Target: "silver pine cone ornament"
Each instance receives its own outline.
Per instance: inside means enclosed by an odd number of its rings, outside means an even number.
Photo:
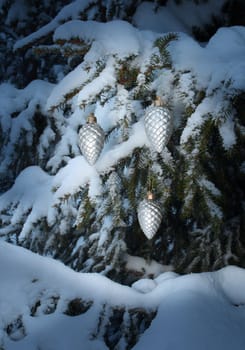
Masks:
[[[144,120],[145,130],[148,138],[154,150],[160,153],[164,148],[167,144],[170,138],[172,131],[172,117],[170,111],[165,107],[163,107],[163,103],[159,97],[154,101],[153,107],[151,106],[146,109]]]
[[[97,124],[97,120],[94,114],[89,115],[89,116],[85,125],[83,125],[79,131],[79,146],[82,153],[90,165],[94,165],[99,157],[104,145],[105,135],[103,129]]]
[[[152,239],[158,230],[162,220],[162,217],[161,210],[158,204],[154,201],[153,196],[154,195],[150,192],[147,193],[147,198],[140,202],[137,212],[138,212],[138,220],[141,228],[145,235],[148,239]]]

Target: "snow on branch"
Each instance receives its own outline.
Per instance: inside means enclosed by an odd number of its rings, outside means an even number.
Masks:
[[[15,226],[15,225],[24,223],[20,235],[20,239],[24,238],[26,234],[30,232],[34,224],[38,222],[41,218],[48,216],[48,211],[50,207],[52,199],[51,184],[52,186],[52,177],[45,173],[43,170],[36,166],[32,166],[27,168],[19,175],[11,189],[0,196],[0,212],[7,210],[11,213],[10,220],[11,225]],[[2,229],[0,231],[1,234]]]
[[[125,58],[132,55],[138,55],[140,51],[140,32],[126,21],[116,20],[105,23],[101,23],[94,21],[84,21],[75,20],[66,23],[58,27],[54,34],[53,41],[64,40],[68,41],[72,38],[77,38],[88,43],[95,41],[100,43],[102,52],[105,55],[117,55],[121,58]]]
[[[24,143],[29,147],[33,146],[33,135],[37,132],[34,120],[37,112],[42,115],[42,117],[46,122],[46,111],[45,107],[47,99],[53,88],[53,84],[40,80],[35,80],[23,89],[16,89],[13,85],[6,83],[0,84],[0,103],[1,107],[0,114],[0,126],[3,133],[2,135],[4,142],[2,147],[4,151],[2,154],[3,158],[1,159],[0,172],[6,171],[15,158],[16,147],[21,147]]]
[[[20,49],[30,45],[43,37],[48,35],[54,31],[60,24],[72,18],[72,19],[76,19],[80,17],[80,13],[87,7],[92,3],[95,2],[92,0],[77,0],[66,6],[64,6],[54,19],[53,19],[47,24],[35,32],[22,39],[18,40],[14,46],[14,50]]]

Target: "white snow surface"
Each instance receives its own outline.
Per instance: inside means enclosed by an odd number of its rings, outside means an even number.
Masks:
[[[134,349],[146,349],[161,350],[165,349],[212,350],[243,350],[245,346],[245,270],[234,266],[229,266],[218,271],[210,273],[193,274],[180,276],[172,272],[164,272],[154,279],[144,279],[134,283],[134,288],[129,287],[118,284],[98,274],[86,274],[75,272],[61,263],[52,259],[40,256],[22,248],[0,241],[0,344],[6,350],[33,350],[38,348],[47,350],[78,350],[82,349],[91,350],[108,349],[101,338],[96,339],[91,336],[97,328],[99,312],[104,304],[114,307],[135,308],[143,308],[147,310],[153,310],[158,309],[157,315],[150,326],[140,338]],[[76,298],[93,302],[91,308],[85,313],[75,317],[68,316],[64,314],[69,301]],[[53,298],[57,300],[57,306],[50,314],[45,311],[52,307]],[[22,319],[22,327],[10,327],[18,319]],[[36,312],[31,317],[31,309],[38,301]]]
[[[245,82],[244,78],[245,66],[244,58],[245,54],[245,27],[241,26],[233,26],[235,27],[220,28],[209,41],[205,46],[202,46],[196,41],[186,34],[180,34],[180,40],[173,42],[170,46],[170,51],[172,54],[174,64],[176,68],[182,71],[187,71],[189,70],[197,76],[198,84],[198,88],[207,88],[207,95],[211,94],[213,90],[219,87],[222,81],[228,84],[234,88],[243,90],[245,87]]]

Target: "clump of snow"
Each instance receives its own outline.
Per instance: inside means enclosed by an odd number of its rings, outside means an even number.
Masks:
[[[126,266],[125,266],[127,270],[137,272],[141,274],[146,277],[156,278],[156,277],[160,275],[164,272],[171,271],[173,270],[173,266],[169,265],[164,265],[160,264],[153,260],[149,261],[150,262],[147,261],[143,258],[136,256],[126,255],[125,258]]]
[[[110,22],[105,23],[101,23],[94,21],[79,21],[77,20],[68,22],[58,27],[53,36],[54,42],[60,39],[67,40],[73,37],[78,38],[86,42],[90,43],[94,41],[99,42],[101,51],[105,55],[116,54],[120,57],[125,58],[131,55],[139,55],[140,45],[139,38],[137,38],[138,30],[131,25],[127,22],[119,20],[115,20]]]
[[[153,290],[156,286],[156,282],[154,280],[150,279],[142,279],[132,284],[132,288],[141,293],[148,293]]]
[[[245,286],[245,282],[243,278],[243,271],[245,271],[241,269],[237,269],[237,268],[233,266],[229,266],[224,269],[217,271],[215,277],[217,280],[218,287],[220,291],[228,300],[231,303],[238,306],[244,306],[245,304],[245,292],[244,294]]]
[[[166,281],[167,280],[176,278],[178,275],[177,273],[170,271],[169,272],[165,272],[161,274],[154,279],[155,283],[160,284]]]

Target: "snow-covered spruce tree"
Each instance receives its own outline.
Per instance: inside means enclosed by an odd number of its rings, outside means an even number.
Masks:
[[[0,85],[1,113],[1,172],[15,179],[14,185],[0,197],[1,223],[0,235],[7,240],[24,246],[34,251],[60,259],[77,270],[101,272],[116,280],[130,281],[126,265],[133,255],[171,265],[180,272],[213,269],[231,263],[244,266],[244,226],[243,209],[244,193],[242,189],[244,150],[243,119],[244,90],[242,57],[244,53],[243,42],[245,36],[243,27],[220,29],[205,46],[201,46],[185,33],[158,33],[136,29],[127,22],[110,19],[120,18],[129,20],[142,29],[142,19],[150,12],[158,24],[166,8],[160,4],[139,3],[137,8],[130,1],[122,3],[117,1],[100,2],[88,1],[75,1],[62,9],[52,20],[35,32],[16,42],[14,49],[17,56],[32,51],[42,66],[43,80],[35,80],[21,90],[8,83]],[[143,122],[145,110],[156,96],[160,96],[173,115],[174,129],[168,145],[160,154],[153,151],[145,133]],[[106,133],[106,142],[100,158],[94,166],[90,166],[80,152],[78,144],[78,131],[92,111]],[[156,236],[149,242],[143,234],[137,221],[137,206],[145,196],[148,188],[152,188],[162,208],[163,220]],[[220,14],[222,4],[214,8],[206,3],[193,6],[193,13],[205,11],[207,24],[213,11]],[[195,24],[181,21],[175,26],[191,34]],[[178,11],[178,5],[170,1],[173,11]],[[188,3],[184,1],[179,6],[184,10]]]

